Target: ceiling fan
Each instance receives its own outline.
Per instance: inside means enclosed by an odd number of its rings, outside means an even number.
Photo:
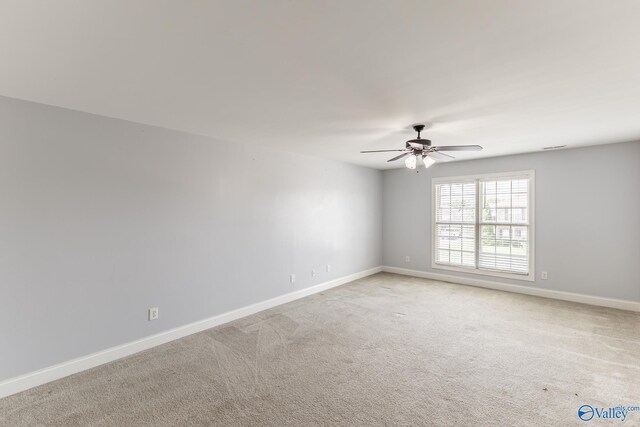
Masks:
[[[422,124],[417,124],[412,127],[418,134],[417,138],[407,141],[405,149],[385,150],[377,150],[361,151],[361,153],[392,152],[401,152],[403,153],[388,160],[388,162],[396,161],[409,155],[405,161],[405,166],[409,169],[416,169],[418,157],[422,157],[425,168],[429,168],[438,160],[449,160],[455,157],[441,152],[446,151],[478,151],[483,149],[478,145],[439,146],[432,146],[430,139],[421,139],[420,134],[426,126]]]

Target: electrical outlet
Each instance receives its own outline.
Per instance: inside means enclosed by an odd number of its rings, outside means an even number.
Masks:
[[[329,264],[326,265],[326,270],[327,272],[331,272],[331,265]]]
[[[411,259],[409,255],[408,254],[405,258],[405,262],[408,263],[412,262],[411,261]]]
[[[542,271],[541,274],[541,279],[543,280],[547,280],[548,278],[548,272],[544,271]]]
[[[314,269],[312,269],[311,274],[312,277],[315,277],[316,275],[316,270]]]
[[[149,308],[148,312],[149,320],[150,321],[158,319],[159,315],[159,308],[157,307],[151,307],[153,308]]]
[[[296,278],[295,274],[291,274],[290,277],[290,282],[293,283],[295,282]]]

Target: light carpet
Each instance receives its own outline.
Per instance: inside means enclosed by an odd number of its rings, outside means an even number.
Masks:
[[[640,406],[640,314],[636,313],[382,273],[286,304],[0,400],[0,426],[205,426],[423,425],[428,426],[560,426],[585,425],[576,415],[581,404],[603,407],[620,404]],[[640,425],[640,412],[629,414],[625,426]],[[589,425],[619,425],[617,421],[592,421]]]

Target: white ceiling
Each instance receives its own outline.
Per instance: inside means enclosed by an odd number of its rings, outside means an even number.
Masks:
[[[199,1],[114,0],[97,1],[41,1],[21,0],[0,3],[0,94],[234,141],[262,144],[384,169],[388,154],[359,154],[360,149],[403,148],[403,141],[414,136],[408,129],[415,122],[433,122],[426,134],[436,145],[479,144],[486,148],[480,153],[454,153],[460,159],[540,150],[544,146],[565,144],[572,146],[618,142],[640,139],[640,0],[424,1],[327,0]]]

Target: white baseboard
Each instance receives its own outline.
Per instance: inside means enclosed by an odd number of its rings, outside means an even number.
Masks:
[[[382,271],[382,267],[378,267],[352,274],[327,282],[286,294],[261,302],[193,323],[179,327],[148,337],[65,362],[1,382],[0,383],[0,398],[8,396],[48,382],[56,380],[151,348],[225,323],[292,301],[339,286],[344,284]]]
[[[503,291],[574,302],[631,311],[640,312],[640,302],[607,298],[588,295],[538,288],[528,286],[509,284],[479,279],[407,269],[389,266],[383,266],[382,270],[386,272],[453,283],[480,287]]]
[[[434,273],[388,266],[382,266],[363,271],[307,288],[296,291],[216,316],[176,328],[138,340],[65,362],[14,378],[0,382],[0,398],[104,364],[201,331],[283,304],[375,274],[382,271],[415,277],[517,293],[619,309],[640,312],[640,302],[614,299],[524,286],[444,274]]]

